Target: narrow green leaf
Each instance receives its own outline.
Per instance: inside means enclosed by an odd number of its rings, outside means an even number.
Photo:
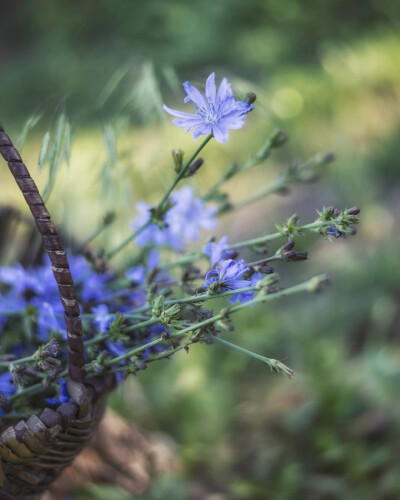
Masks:
[[[126,65],[116,70],[104,88],[99,97],[97,103],[97,108],[100,108],[105,105],[108,100],[123,79],[127,73],[129,69]]]
[[[165,114],[162,108],[163,101],[156,74],[152,62],[143,63],[139,77],[133,88],[132,95],[129,104],[133,110],[141,119],[144,123],[148,123],[165,120]]]
[[[180,85],[179,77],[178,76],[175,70],[172,66],[166,66],[162,68],[162,72],[164,77],[167,84],[171,90],[175,95],[179,95]]]
[[[64,158],[66,163],[68,167],[70,166],[71,150],[71,129],[70,124],[67,120],[66,122],[64,134]]]
[[[103,137],[106,148],[108,161],[108,166],[111,167],[117,163],[118,159],[118,153],[117,149],[116,138],[113,127],[108,123],[103,130]]]
[[[21,151],[26,141],[27,137],[30,132],[36,125],[39,121],[41,119],[42,115],[31,115],[25,123],[20,135],[19,136],[16,142],[16,145],[17,149]]]
[[[65,138],[65,131],[67,123],[67,119],[65,114],[63,111],[57,119],[54,138],[50,143],[47,158],[49,165],[48,180],[44,192],[44,200],[47,201],[49,197],[53,187],[58,169],[60,165],[63,158],[63,150]]]
[[[46,157],[48,150],[49,143],[50,139],[50,131],[48,130],[44,136],[42,142],[41,149],[39,155],[38,164],[40,170],[43,167]]]

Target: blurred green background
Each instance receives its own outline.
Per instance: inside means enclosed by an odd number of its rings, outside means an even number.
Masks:
[[[23,141],[28,117],[41,117],[27,137],[22,153],[35,173],[43,136],[49,129],[54,136],[60,112],[69,117],[72,141],[70,167],[61,169],[49,205],[67,235],[84,239],[109,207],[121,214],[113,231],[97,242],[106,246],[128,234],[136,199],[157,200],[172,176],[170,149],[193,150],[194,142],[161,113],[161,103],[182,107],[181,81],[203,82],[211,71],[230,78],[239,97],[252,90],[258,94],[256,110],[249,116],[245,129],[233,132],[227,145],[211,144],[204,154],[206,165],[193,183],[200,192],[208,189],[231,160],[245,161],[278,125],[288,133],[292,141],[268,161],[227,186],[232,201],[241,200],[275,178],[285,167],[319,152],[334,151],[337,158],[318,183],[294,186],[290,196],[274,196],[222,219],[217,235],[228,234],[231,241],[274,230],[274,225],[296,211],[306,223],[323,204],[341,208],[357,205],[363,210],[357,237],[332,243],[320,238],[304,238],[301,247],[310,251],[310,261],[278,268],[286,284],[327,270],[333,278],[333,285],[321,295],[288,299],[241,313],[232,341],[268,356],[282,359],[297,371],[292,382],[269,373],[265,366],[218,345],[194,347],[188,356],[181,354],[172,362],[152,366],[139,377],[127,381],[109,403],[125,417],[149,432],[165,432],[177,442],[181,465],[179,474],[154,478],[152,490],[141,499],[278,500],[304,499],[393,500],[400,498],[400,269],[399,260],[400,160],[400,3],[396,0],[304,0],[206,0],[180,1],[92,0],[80,2],[42,0],[21,2],[3,0],[0,21],[0,117],[12,137]],[[6,174],[1,175],[2,202],[21,205],[19,195]],[[121,490],[90,488],[78,498],[129,498]],[[36,179],[44,186],[47,177],[43,171]]]

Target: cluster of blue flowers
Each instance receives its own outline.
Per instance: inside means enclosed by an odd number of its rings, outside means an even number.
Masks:
[[[231,303],[246,303],[253,300],[262,280],[274,270],[263,261],[248,263],[229,247],[227,235],[217,241],[212,239],[193,260],[189,259],[182,267],[180,276],[168,275],[162,261],[165,254],[180,253],[199,240],[203,230],[212,231],[217,227],[218,209],[197,196],[189,184],[173,192],[174,187],[185,177],[191,167],[190,163],[178,166],[176,180],[158,207],[154,208],[142,200],[135,205],[139,213],[132,222],[136,245],[140,248],[138,264],[121,272],[108,270],[109,262],[103,260],[104,267],[96,265],[96,259],[69,254],[71,272],[77,289],[87,343],[85,355],[90,373],[103,373],[114,359],[113,371],[119,384],[126,373],[134,373],[145,368],[148,362],[171,355],[177,347],[188,349],[188,344],[199,341],[203,332],[210,342],[210,336],[218,333],[217,328],[205,319],[205,330],[195,327],[205,318],[212,319],[213,313],[198,304],[216,294],[225,294]],[[59,381],[60,390],[57,397],[46,397],[47,404],[55,405],[69,400],[66,382],[61,375],[66,356],[64,313],[48,256],[41,266],[25,268],[20,263],[10,267],[0,267],[0,333],[17,332],[10,349],[0,354],[13,356],[9,371],[0,374],[0,407],[20,386],[29,385],[28,377],[35,378],[35,369],[44,372],[47,382]],[[218,142],[226,142],[230,129],[242,128],[246,116],[253,108],[251,98],[244,101],[235,100],[229,83],[224,77],[217,91],[214,72],[207,79],[204,96],[188,82],[183,85],[187,95],[185,101],[195,103],[195,113],[191,114],[164,107],[165,111],[174,116],[173,123],[193,133],[194,140],[203,134],[208,136],[191,161],[212,136]],[[345,233],[354,234],[353,228],[348,227],[357,222],[357,209],[348,210],[344,215],[326,208],[320,216],[323,225],[322,234],[329,237],[338,237]],[[290,240],[271,259],[292,260],[305,260],[307,253],[294,251],[293,235],[297,235],[297,219],[292,219],[280,232]],[[182,339],[173,338],[173,334],[192,331],[196,333],[189,343],[180,345]],[[177,296],[182,296],[182,291],[194,295],[181,301],[174,299],[175,286],[179,287]],[[31,366],[18,365],[18,357],[32,360]],[[196,266],[202,258],[208,260],[208,265],[202,270]],[[341,217],[339,226],[334,217]],[[179,303],[187,305],[186,311]]]
[[[19,264],[9,267],[0,267],[0,283],[4,285],[4,290],[0,297],[0,329],[4,328],[7,322],[13,317],[9,315],[10,311],[21,314],[32,305],[37,314],[38,336],[41,341],[46,341],[51,333],[57,332],[65,338],[66,334],[63,309],[59,296],[58,288],[53,276],[50,260],[46,254],[43,265],[26,269]],[[110,294],[107,284],[112,276],[108,274],[101,274],[93,270],[89,262],[82,256],[69,255],[71,272],[79,289],[80,297],[84,303],[98,303]]]

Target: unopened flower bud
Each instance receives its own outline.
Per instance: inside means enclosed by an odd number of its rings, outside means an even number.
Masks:
[[[350,215],[358,215],[360,212],[360,208],[356,207],[351,207],[353,208],[348,209],[347,213]]]
[[[239,168],[239,164],[235,162],[231,163],[226,170],[223,175],[226,180],[230,179],[232,177],[236,174]]]
[[[172,153],[172,155],[174,163],[175,168],[175,172],[178,173],[182,170],[183,165],[184,151],[183,152],[180,148],[178,151],[173,150]]]
[[[267,289],[267,290],[279,282],[279,275],[275,273],[269,275],[264,277],[264,278],[257,282],[256,289],[259,290]]]
[[[222,260],[227,260],[229,259],[234,260],[238,257],[239,253],[238,251],[234,250],[229,250],[222,256]]]
[[[284,260],[293,261],[301,261],[308,260],[308,252],[299,252],[292,250],[291,251],[285,252],[282,253],[282,257]]]
[[[179,305],[177,304],[174,305],[165,310],[164,315],[170,319],[176,319],[180,316],[180,312],[181,310]]]
[[[335,208],[333,207],[326,207],[328,208],[324,208],[323,212],[323,216],[327,219],[331,218],[335,213]]]
[[[104,226],[107,226],[113,223],[116,218],[116,213],[112,211],[108,211],[103,218],[103,222]]]
[[[204,162],[203,158],[199,158],[193,162],[190,166],[186,175],[186,177],[190,177],[194,175],[200,168],[204,163]]]
[[[161,335],[161,336],[164,340],[168,340],[171,336],[169,331],[168,330],[164,330]]]
[[[332,152],[328,152],[324,157],[324,162],[326,163],[334,161],[336,158],[334,153]]]
[[[294,240],[291,240],[282,246],[282,250],[285,251],[292,250],[294,248],[295,244]]]
[[[231,332],[232,330],[233,332],[234,328],[232,324],[229,322],[220,320],[216,322],[216,327],[222,330]]]
[[[140,358],[136,358],[135,361],[135,365],[141,370],[145,370],[147,368],[147,364],[146,364],[145,360],[144,360]]]
[[[257,266],[257,270],[262,273],[265,274],[270,274],[274,273],[274,268],[270,266],[264,265],[259,265],[261,266]]]
[[[296,252],[296,255],[294,260],[299,261],[308,260],[308,252],[304,252],[306,251],[302,252]]]
[[[288,250],[290,251],[281,252],[281,258],[284,260],[292,260],[296,255],[296,251],[294,250]]]
[[[290,368],[286,365],[280,361],[276,360],[274,360],[275,362],[274,370],[285,375],[290,379],[292,379],[294,376],[295,375],[295,371]]]
[[[273,148],[277,148],[281,146],[287,142],[288,140],[288,136],[283,130],[279,129],[276,129],[272,134],[270,138],[271,144]]]
[[[158,317],[160,316],[163,311],[164,307],[164,299],[165,301],[164,295],[157,295],[153,303],[152,312],[152,316],[157,318]]]
[[[309,292],[313,293],[315,292],[319,292],[322,290],[323,286],[329,284],[330,280],[330,279],[326,274],[322,274],[324,275],[317,276],[311,279],[308,284],[307,288]]]
[[[245,96],[244,102],[246,102],[248,104],[253,104],[256,100],[257,97],[255,93],[251,92]]]
[[[44,359],[40,359],[37,363],[38,368],[43,371],[46,371],[51,369],[58,368],[60,367],[62,363],[59,359],[52,357],[47,357]]]

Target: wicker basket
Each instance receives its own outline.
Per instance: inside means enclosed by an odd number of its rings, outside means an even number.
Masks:
[[[96,377],[95,379],[85,380],[82,326],[76,292],[70,271],[67,256],[62,247],[58,234],[37,188],[21,158],[4,129],[0,125],[0,150],[33,215],[37,229],[41,235],[45,249],[51,261],[54,277],[57,283],[61,300],[64,308],[67,332],[68,354],[68,374],[67,388],[72,402],[62,404],[55,410],[45,407],[40,415],[33,415],[29,418],[15,423],[4,430],[0,437],[0,499],[36,499],[87,444],[94,432],[104,410],[106,396],[112,387],[112,381],[107,378]]]

